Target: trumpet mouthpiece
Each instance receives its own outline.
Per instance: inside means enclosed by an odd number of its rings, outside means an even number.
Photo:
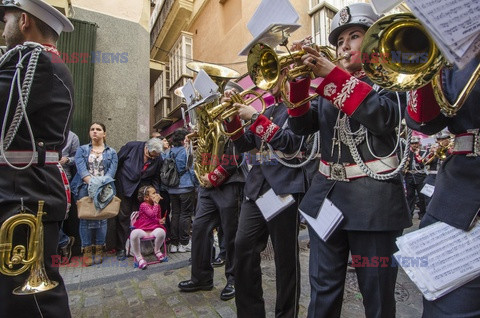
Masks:
[[[349,60],[351,56],[351,54],[349,53],[345,53],[343,56],[343,57],[345,60]]]

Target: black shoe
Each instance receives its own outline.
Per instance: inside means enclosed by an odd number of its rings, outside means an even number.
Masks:
[[[235,297],[235,288],[233,284],[229,283],[227,283],[227,284],[220,294],[220,299],[225,301],[228,300],[229,300]]]
[[[187,280],[185,281],[181,281],[178,285],[181,291],[188,292],[193,292],[201,290],[210,290],[213,288],[213,284],[211,282],[210,284],[196,283],[191,280]]]
[[[225,264],[225,260],[220,257],[218,257],[212,262],[212,266],[215,267],[219,267],[224,265]]]
[[[59,248],[59,250],[61,257],[61,263],[64,265],[69,263],[71,259],[72,253],[72,248],[75,241],[75,238],[72,236],[70,236],[69,235],[67,244],[64,246]]]
[[[126,259],[126,255],[125,250],[118,250],[116,254],[117,260],[122,261]]]

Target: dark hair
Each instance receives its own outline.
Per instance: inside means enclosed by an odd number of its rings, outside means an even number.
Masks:
[[[139,188],[137,198],[139,202],[144,202],[144,197],[148,194],[148,190],[149,188],[153,188],[153,186],[149,185],[145,186],[143,186]]]
[[[174,131],[171,138],[171,142],[174,147],[183,146],[183,142],[185,138],[185,137],[188,133],[188,131],[184,129],[179,129],[175,131]]]
[[[104,124],[100,122],[92,122],[90,126],[90,127],[95,124],[98,125],[100,125],[102,128],[104,132],[106,132],[106,128]]]

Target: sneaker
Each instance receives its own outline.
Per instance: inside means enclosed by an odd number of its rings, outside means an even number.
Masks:
[[[185,247],[186,247],[186,245],[180,244],[178,247],[178,252],[181,253],[185,253],[187,251]]]
[[[138,263],[138,268],[144,270],[142,269],[146,269],[148,264],[147,263],[144,259],[141,259]]]
[[[61,256],[61,260],[62,264],[67,264],[70,262],[72,254],[72,248],[75,241],[75,238],[72,236],[70,236],[69,235],[67,244],[64,246],[59,248],[59,251]]]
[[[174,244],[170,245],[170,253],[174,253],[178,252],[178,246],[176,245],[172,245]]]
[[[184,245],[184,247],[186,251],[186,252],[190,252],[191,250],[191,248],[192,244],[191,239],[187,245]]]

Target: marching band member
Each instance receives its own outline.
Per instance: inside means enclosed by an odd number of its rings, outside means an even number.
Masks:
[[[411,138],[411,143],[405,171],[405,180],[407,200],[408,205],[411,217],[413,217],[414,211],[418,200],[418,208],[419,206],[418,218],[421,219],[425,215],[426,207],[424,195],[420,191],[422,190],[426,176],[426,172],[423,159],[425,155],[421,153],[420,146],[420,138],[415,136]]]
[[[350,56],[335,66],[329,59],[319,56],[317,51],[309,47],[302,47],[307,53],[302,58],[305,65],[309,66],[316,76],[325,78],[315,91],[321,96],[312,102],[288,110],[290,115],[289,124],[293,132],[304,136],[320,130],[322,163],[300,205],[301,211],[315,219],[322,210],[322,205],[329,200],[343,213],[343,220],[326,241],[322,241],[310,225],[310,262],[309,266],[311,293],[308,318],[324,318],[340,317],[341,312],[348,257],[351,252],[367,317],[395,317],[394,291],[398,268],[390,266],[393,253],[397,250],[395,241],[405,228],[412,225],[409,215],[396,154],[396,143],[399,137],[395,129],[401,123],[404,96],[385,90],[376,91],[362,70],[359,52],[366,30],[379,18],[367,3],[356,3],[343,8],[333,17],[329,42],[337,47],[337,56]],[[290,101],[296,103],[308,96],[310,78],[304,78],[290,83]]]
[[[300,268],[298,250],[298,234],[299,222],[297,202],[305,190],[305,183],[306,177],[302,168],[294,168],[285,166],[274,160],[270,161],[269,145],[277,152],[291,154],[297,151],[302,142],[302,138],[294,134],[286,123],[288,116],[284,103],[279,100],[280,96],[279,83],[269,92],[276,98],[276,103],[268,108],[262,116],[251,106],[237,103],[233,105],[239,109],[239,116],[235,116],[226,126],[230,133],[240,127],[240,119],[253,122],[249,128],[236,134],[232,138],[237,149],[242,153],[257,148],[262,154],[259,162],[252,162],[252,168],[247,176],[244,191],[246,198],[242,203],[238,227],[235,242],[235,281],[237,314],[239,318],[248,317],[266,317],[262,287],[261,259],[260,254],[266,247],[269,235],[271,239],[275,255],[276,281],[276,295],[275,317],[297,317],[298,312],[300,289]],[[274,196],[292,194],[296,201],[287,207],[272,219],[267,222],[255,201],[266,194],[270,189]],[[288,163],[298,163],[298,159],[291,159]]]
[[[39,200],[45,200],[43,221],[44,235],[42,250],[47,277],[59,283],[57,287],[37,294],[25,295],[13,295],[11,291],[25,282],[30,270],[15,276],[0,275],[0,317],[70,317],[68,299],[64,284],[57,267],[52,266],[52,256],[56,255],[58,241],[59,225],[65,218],[70,200],[70,193],[66,175],[58,161],[62,146],[66,141],[73,109],[73,82],[69,70],[61,60],[55,45],[61,31],[73,31],[73,24],[57,10],[40,0],[4,0],[0,6],[0,16],[5,24],[3,35],[8,50],[0,60],[0,113],[7,130],[16,126],[14,116],[19,100],[19,91],[23,88],[17,86],[16,79],[19,75],[21,84],[28,86],[29,73],[35,72],[25,99],[24,119],[20,119],[18,130],[9,138],[7,132],[2,130],[2,138],[0,162],[0,223],[4,223],[8,218],[23,210],[36,214]],[[29,235],[24,227],[17,227],[12,245],[27,245],[26,240]]]
[[[436,143],[430,149],[429,153],[423,160],[427,171],[427,175],[424,181],[423,188],[427,185],[434,187],[437,173],[440,166],[446,158],[439,157],[439,152],[443,152],[443,156],[447,156],[451,153],[450,144],[450,133],[442,131],[435,135]],[[425,206],[428,206],[429,202],[430,202],[432,193],[426,194],[424,193],[425,202]]]
[[[480,83],[477,82],[462,107],[453,118],[447,117],[442,114],[439,106],[434,97],[431,83],[411,93],[407,110],[406,119],[407,125],[426,134],[433,134],[447,127],[450,132],[455,135],[454,145],[451,156],[447,158],[439,168],[435,183],[435,190],[420,227],[424,227],[438,221],[446,223],[454,227],[467,231],[473,226],[476,221],[480,207],[480,182],[480,138],[479,134],[480,120],[478,105],[480,98]],[[480,296],[480,277],[477,278],[433,301],[423,300],[424,309],[423,318],[460,317],[480,317],[480,304],[477,300]],[[441,74],[443,91],[450,102],[455,101],[480,62],[480,56],[478,55],[466,66],[461,70],[456,67],[443,69]]]
[[[221,300],[228,300],[235,297],[235,277],[234,273],[235,237],[237,229],[243,190],[245,179],[239,165],[242,161],[242,156],[235,151],[233,141],[227,140],[222,158],[215,158],[208,153],[202,154],[204,158],[197,158],[207,165],[216,164],[217,168],[201,177],[206,187],[199,186],[197,207],[192,230],[192,244],[191,257],[192,261],[191,272],[191,279],[180,282],[178,286],[182,291],[191,292],[202,290],[209,290],[213,288],[213,282],[214,270],[211,263],[212,255],[212,232],[219,222],[224,234],[224,238],[226,252],[225,273],[227,283],[220,295]],[[240,85],[229,81],[226,86],[226,90],[235,89],[238,93],[243,90]]]

